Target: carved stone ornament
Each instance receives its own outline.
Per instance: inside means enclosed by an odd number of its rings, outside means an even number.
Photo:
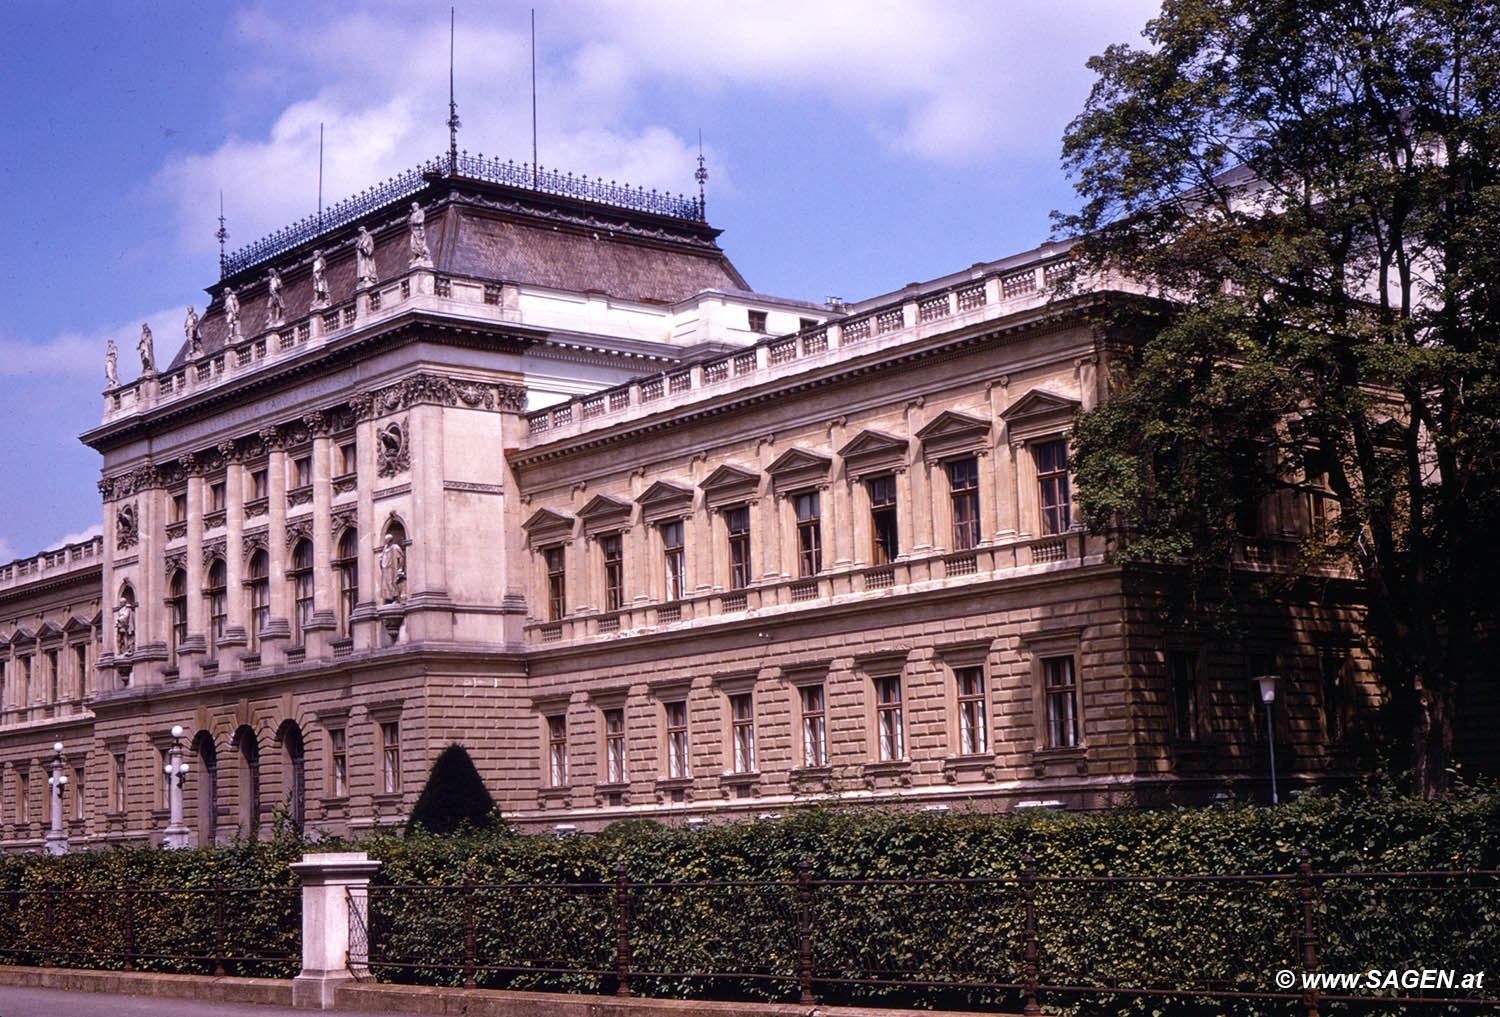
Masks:
[[[267,281],[267,294],[266,327],[273,328],[281,325],[284,321],[285,307],[283,289],[283,282],[278,271],[274,267],[269,270]]]
[[[287,523],[285,535],[286,539],[286,546],[290,551],[300,539],[313,539],[313,525],[311,517],[304,517]]]
[[[242,558],[246,565],[257,550],[267,550],[267,531],[262,529],[253,532],[244,534],[242,538]]]
[[[399,421],[391,421],[377,431],[377,472],[380,477],[393,477],[409,469],[410,459],[407,425],[408,418],[404,417]]]
[[[237,445],[234,441],[227,440],[219,442],[216,448],[225,462],[236,462],[240,461],[240,453]]]
[[[336,543],[340,535],[344,530],[355,527],[357,523],[357,514],[355,509],[346,509],[332,513],[330,521],[330,538]]]
[[[432,263],[425,230],[425,214],[419,203],[413,201],[408,219],[409,231],[409,267],[431,267]]]
[[[188,358],[196,359],[202,355],[202,349],[199,319],[193,307],[188,305],[184,325],[184,331],[188,346]]]
[[[118,349],[112,338],[107,340],[105,371],[107,387],[111,389],[118,387]]]
[[[355,245],[358,285],[363,286],[374,285],[378,281],[375,263],[375,243],[372,236],[365,227],[361,225],[356,238]]]
[[[314,435],[326,435],[329,431],[329,422],[327,417],[324,413],[316,411],[302,416],[302,422],[308,431]]]
[[[127,550],[137,545],[139,541],[137,510],[136,504],[132,502],[121,506],[117,512],[115,525],[117,550]]]
[[[179,460],[170,460],[156,467],[156,476],[157,486],[172,486],[182,482],[187,474]]]
[[[198,475],[202,469],[202,465],[196,455],[190,453],[179,458],[177,465],[181,472],[187,476],[191,476]]]
[[[311,311],[329,307],[330,299],[326,273],[327,267],[326,260],[321,250],[314,250],[312,261],[312,276],[313,298],[310,307]]]
[[[462,404],[472,408],[482,407],[486,409],[492,409],[495,404],[495,393],[492,385],[462,381],[454,381],[454,392]]]
[[[232,288],[226,287],[224,291],[224,315],[228,331],[228,341],[232,342],[241,338],[240,305],[237,295]]]
[[[310,440],[309,427],[301,420],[295,420],[279,426],[283,442],[287,447],[293,447],[304,444]]]
[[[504,383],[496,385],[499,409],[514,412],[521,412],[526,408],[527,392],[525,387],[521,385]]]
[[[335,494],[346,493],[353,491],[357,488],[357,477],[353,475],[335,478],[332,481],[333,490]]]
[[[171,576],[179,569],[185,568],[186,562],[186,552],[180,550],[169,553],[164,556],[164,574],[170,582]]]
[[[351,397],[349,401],[350,408],[356,421],[363,421],[371,419],[374,414],[374,397],[368,393],[360,393]]]
[[[263,445],[268,449],[277,450],[284,448],[285,442],[280,427],[270,426],[259,430],[258,435]]]
[[[310,487],[291,489],[287,494],[287,502],[289,506],[294,507],[312,502],[312,491]]]
[[[141,374],[142,378],[154,376],[156,372],[154,354],[153,335],[148,323],[142,323],[140,339],[138,343],[138,350],[140,354],[142,367]]]
[[[217,558],[223,558],[226,554],[226,541],[223,537],[211,542],[206,542],[202,548],[202,565],[206,568]]]
[[[381,605],[404,602],[406,589],[406,552],[404,547],[394,539],[393,534],[387,533],[382,544],[376,550],[377,575],[379,579],[379,597]]]
[[[126,597],[122,597],[115,610],[116,654],[120,656],[126,656],[133,653],[135,648],[135,605]]]

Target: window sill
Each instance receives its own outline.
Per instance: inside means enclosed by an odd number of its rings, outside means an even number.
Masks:
[[[667,790],[687,788],[692,786],[694,781],[693,777],[689,776],[682,777],[670,777],[658,778],[655,783],[655,787],[659,790]]]
[[[371,802],[376,804],[387,803],[399,803],[403,797],[403,792],[399,791],[390,791],[373,794],[370,797]]]
[[[719,779],[721,785],[741,785],[759,783],[762,774],[757,770],[750,771],[733,771],[722,774]]]
[[[343,795],[320,798],[319,803],[324,809],[335,808],[344,808],[348,806],[349,802],[349,796]]]
[[[613,782],[599,782],[594,786],[596,791],[601,792],[615,792],[628,790],[630,786],[629,781],[615,781]]]
[[[888,774],[909,771],[913,763],[908,759],[893,759],[891,760],[882,760],[868,761],[863,764],[863,771],[867,774]]]
[[[945,779],[952,784],[963,778],[971,780],[979,779],[993,781],[996,777],[994,753],[975,753],[944,757],[943,768]]]
[[[1084,745],[1060,748],[1036,748],[1033,753],[1033,773],[1038,776],[1044,776],[1049,768],[1054,770],[1070,768],[1079,775],[1087,773],[1087,749]]]

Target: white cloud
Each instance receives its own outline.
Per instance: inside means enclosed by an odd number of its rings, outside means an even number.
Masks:
[[[80,532],[70,533],[46,545],[42,550],[52,550],[68,544],[74,544],[101,536],[103,532],[102,524],[95,524]]]
[[[120,380],[128,382],[138,376],[140,364],[138,350],[142,322],[150,324],[153,334],[154,353],[158,366],[166,366],[181,344],[181,324],[186,312],[186,305],[153,312],[130,322],[111,324],[88,332],[66,331],[48,340],[36,342],[0,337],[0,377],[52,375],[97,375],[101,392],[105,384],[105,358],[108,341],[113,339],[119,352],[117,368]]]
[[[0,538],[0,564],[8,563],[20,557],[11,543],[6,538]]]

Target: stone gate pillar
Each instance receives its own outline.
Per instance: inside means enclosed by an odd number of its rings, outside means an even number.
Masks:
[[[293,979],[293,1005],[300,1008],[324,1009],[333,1007],[337,986],[354,978],[351,968],[359,968],[366,955],[350,957],[351,906],[361,930],[368,928],[368,885],[381,863],[369,860],[364,852],[304,854],[302,861],[289,866],[302,881],[302,971]]]

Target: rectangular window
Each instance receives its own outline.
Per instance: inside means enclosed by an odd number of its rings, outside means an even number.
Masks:
[[[6,661],[0,658],[0,709],[4,709],[9,705],[6,696],[7,689],[6,676]]]
[[[547,589],[548,621],[560,621],[566,613],[565,556],[563,547],[555,546],[542,549],[546,574]]]
[[[382,774],[382,787],[384,794],[398,793],[401,789],[401,764],[399,722],[387,722],[380,724],[383,763]]]
[[[23,825],[29,823],[30,819],[28,807],[29,789],[29,780],[27,772],[17,771],[17,796],[15,812],[16,823]]]
[[[625,757],[625,726],[623,709],[604,710],[605,754],[605,782],[610,783],[622,783],[626,780]]]
[[[1057,440],[1034,445],[1033,454],[1038,476],[1041,534],[1058,534],[1067,531],[1071,524],[1067,445],[1065,441]]]
[[[802,686],[799,691],[802,719],[803,765],[809,767],[827,766],[826,716],[823,685]]]
[[[750,516],[748,506],[739,506],[725,511],[724,517],[728,534],[731,589],[743,589],[749,585],[751,573],[750,554]]]
[[[687,705],[685,700],[665,703],[667,747],[667,774],[669,778],[684,778],[690,775],[688,751],[688,724]]]
[[[170,763],[170,750],[164,746],[158,750],[157,785],[157,808],[163,810],[170,808],[172,777],[166,770]]]
[[[978,472],[977,459],[970,458],[947,463],[952,513],[953,549],[959,551],[971,549],[977,546],[980,539],[979,515]]]
[[[89,687],[89,672],[88,645],[84,643],[74,644],[75,661],[77,674],[76,695],[80,698],[85,696]],[[3,687],[3,670],[0,670],[0,687]]]
[[[867,483],[871,510],[872,552],[872,562],[876,565],[890,564],[899,554],[899,541],[897,523],[896,490],[896,478],[892,475],[870,479]]]
[[[623,542],[620,533],[603,535],[600,539],[600,543],[604,572],[604,609],[611,612],[621,610],[623,603]]]
[[[821,571],[822,565],[819,492],[813,491],[793,496],[793,500],[797,523],[798,555],[799,576],[806,577],[814,575]]]
[[[209,496],[208,512],[224,511],[226,505],[225,490],[225,484],[222,480],[210,484],[208,488]]]
[[[340,475],[348,476],[355,473],[357,465],[357,446],[353,441],[339,446],[339,467]]]
[[[55,703],[60,700],[60,679],[59,652],[55,650],[47,650],[45,654],[47,665],[47,680],[48,702]]]
[[[548,784],[553,787],[565,787],[568,781],[567,737],[566,720],[565,715],[553,715],[546,718],[548,737]]]
[[[268,493],[267,478],[267,471],[263,468],[250,472],[250,500],[266,499]]]
[[[662,543],[665,583],[665,599],[670,602],[685,597],[684,528],[681,520],[661,524],[659,528]]]
[[[77,767],[70,767],[66,770],[69,780],[66,790],[69,805],[68,814],[71,819],[76,821],[84,819],[86,798],[80,777],[80,773]]]
[[[117,813],[123,813],[127,811],[127,767],[126,752],[118,751],[112,754],[113,771],[112,776],[112,812]]]
[[[987,704],[984,671],[980,665],[955,669],[959,725],[959,752],[964,755],[980,754],[987,751]]]
[[[1051,748],[1070,748],[1079,745],[1079,736],[1076,683],[1073,656],[1044,658],[1041,662],[1043,677],[1047,724],[1047,736],[1046,747]]]
[[[1173,714],[1173,734],[1177,741],[1188,742],[1199,740],[1199,714],[1196,673],[1196,653],[1184,651],[1171,651],[1168,656],[1168,664]]]
[[[20,658],[22,669],[22,698],[19,705],[25,707],[30,705],[32,698],[33,674],[33,666],[32,657],[28,655]]]
[[[187,496],[185,492],[173,494],[171,498],[171,503],[170,522],[181,522],[186,520],[187,516]]]
[[[749,329],[753,332],[760,333],[765,333],[767,330],[768,318],[768,313],[764,311],[749,310],[747,313]]]
[[[345,729],[330,729],[329,734],[330,756],[330,784],[333,797],[346,797],[348,793],[348,767],[346,733]]]
[[[753,693],[747,693],[730,696],[733,755],[733,770],[737,773],[755,772],[756,767]]]
[[[878,758],[883,761],[905,759],[904,724],[902,708],[901,681],[899,675],[875,679],[874,683],[876,695]]]
[[[293,464],[294,482],[293,486],[298,487],[309,486],[312,482],[311,468],[312,462],[310,455],[294,459]]]

